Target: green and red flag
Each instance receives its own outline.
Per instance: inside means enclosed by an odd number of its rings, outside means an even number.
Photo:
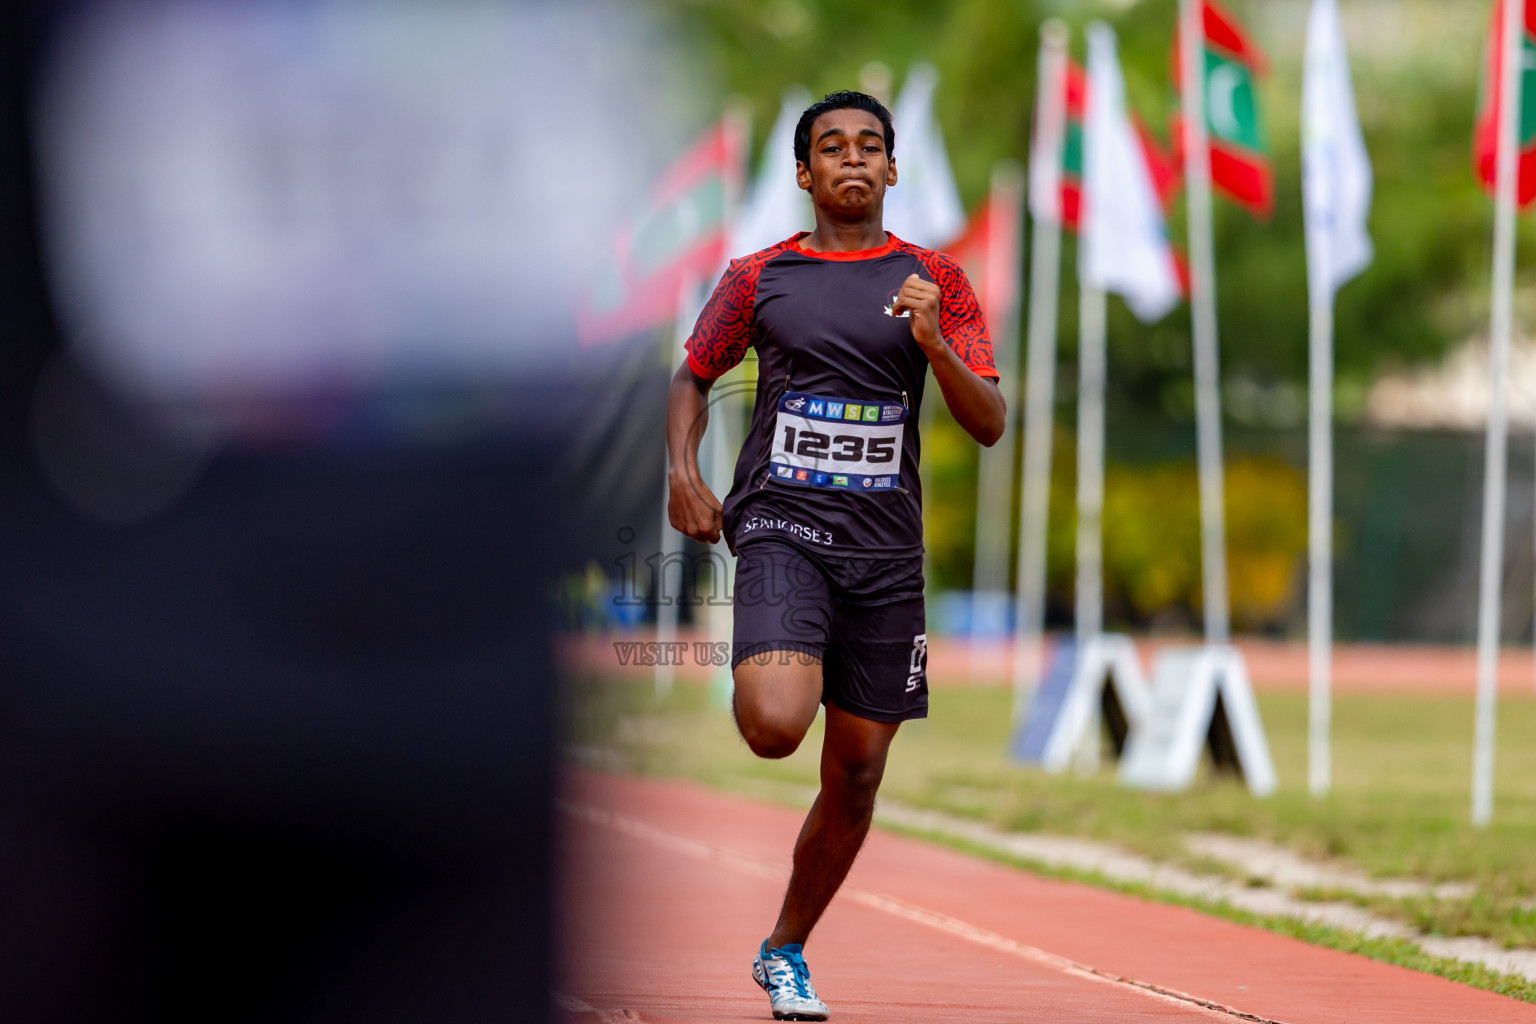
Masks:
[[[1267,73],[1267,60],[1234,17],[1213,0],[1204,0],[1202,7],[1203,38],[1200,53],[1205,115],[1212,185],[1262,219],[1268,217],[1273,207],[1273,175],[1256,88],[1257,80]],[[1176,32],[1172,67],[1176,85],[1182,81],[1180,65],[1181,44]],[[1174,141],[1182,162],[1183,148],[1182,121],[1175,115]]]
[[[717,123],[670,167],[657,186],[649,210],[625,226],[579,283],[574,307],[578,337],[581,345],[601,344],[646,330],[676,317],[680,292],[687,284],[716,276],[725,260],[734,197],[739,196],[744,173],[745,139],[740,120],[728,117]]]
[[[1068,229],[1077,232],[1080,222],[1082,191],[1084,121],[1086,109],[1087,77],[1085,70],[1075,61],[1069,59],[1067,64],[1065,121],[1063,141],[1059,207],[1060,223]],[[1166,211],[1182,183],[1182,168],[1175,155],[1164,149],[1135,114],[1129,113],[1139,141],[1160,202]]]
[[[1036,220],[1054,222],[1074,231],[1079,229],[1084,158],[1084,130],[1087,89],[1085,71],[1068,57],[1062,65],[1064,81],[1060,83],[1063,119],[1058,150],[1054,151],[1044,138],[1045,124],[1037,107],[1030,151],[1028,207]],[[1046,89],[1042,87],[1037,94],[1037,104],[1045,100]]]
[[[1064,121],[1059,173],[1037,162],[1042,159],[1039,148],[1032,149],[1030,205],[1032,216],[1039,218],[1054,217],[1067,229],[1077,233],[1081,226],[1085,127],[1088,93],[1088,75],[1083,67],[1069,58],[1065,64]],[[1164,148],[1133,112],[1127,111],[1157,199],[1166,214],[1182,183],[1182,164],[1177,155]],[[980,254],[986,250],[986,226],[990,213],[989,204],[984,204],[973,217],[965,233],[945,250],[960,260],[974,283],[977,279],[975,272],[984,274]],[[1187,265],[1175,246],[1172,251],[1176,271],[1184,293],[1188,294],[1189,278]],[[1057,206],[1051,209],[1052,196]]]
[[[1477,117],[1474,132],[1474,165],[1478,177],[1490,194],[1494,192],[1497,142],[1500,104],[1499,85],[1504,48],[1501,44],[1501,34],[1503,0],[1495,0],[1483,66]],[[1518,196],[1518,205],[1524,207],[1536,199],[1536,2],[1526,0],[1522,24],[1520,92]]]
[[[1067,61],[1065,98],[1065,120],[1062,147],[1062,168],[1059,205],[1060,224],[1074,232],[1079,228],[1082,192],[1084,125],[1086,113],[1087,79],[1085,70],[1073,59]]]

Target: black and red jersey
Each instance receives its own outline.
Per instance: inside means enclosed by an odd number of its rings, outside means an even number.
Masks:
[[[741,361],[750,345],[758,351],[756,405],[724,507],[724,532],[731,549],[757,535],[791,539],[825,557],[921,555],[922,527],[917,421],[929,362],[911,334],[910,319],[889,313],[893,298],[913,272],[941,288],[940,330],[952,348],[976,374],[997,379],[987,328],[974,292],[959,265],[948,256],[889,237],[886,245],[866,251],[817,253],[800,248],[801,235],[731,263],[703,311],[687,344],[687,362],[694,374],[713,381]]]

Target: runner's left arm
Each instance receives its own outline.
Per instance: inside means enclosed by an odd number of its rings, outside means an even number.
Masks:
[[[934,267],[943,286],[913,274],[906,279],[896,298],[893,313],[909,310],[913,338],[927,356],[946,403],[955,420],[979,443],[989,448],[1001,438],[1006,424],[1006,404],[998,387],[985,327],[975,296],[959,267],[947,262]]]

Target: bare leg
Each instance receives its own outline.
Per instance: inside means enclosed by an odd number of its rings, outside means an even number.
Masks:
[[[792,654],[786,661],[776,651],[769,664],[739,663],[734,672],[733,708],[739,731],[753,752],[761,757],[778,759],[789,756],[797,749],[815,718],[822,694],[822,666],[821,661]]]
[[[821,790],[805,821],[795,847],[792,875],[777,924],[767,943],[769,949],[795,942],[803,945],[851,867],[867,835],[889,747],[900,723],[883,723],[860,718],[829,704],[821,763]]]

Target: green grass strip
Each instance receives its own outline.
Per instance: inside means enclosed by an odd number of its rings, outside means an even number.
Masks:
[[[1530,1003],[1536,1004],[1536,982],[1471,962],[1435,956],[1425,952],[1417,943],[1399,937],[1372,937],[1353,931],[1289,916],[1260,915],[1235,907],[1224,901],[1214,901],[1168,892],[1139,883],[1119,881],[1095,871],[1061,867],[1020,857],[941,832],[910,828],[881,822],[880,828],[1046,877],[1092,885],[1164,904],[1181,906],[1241,924],[1260,928],[1316,945],[1415,970]]]

